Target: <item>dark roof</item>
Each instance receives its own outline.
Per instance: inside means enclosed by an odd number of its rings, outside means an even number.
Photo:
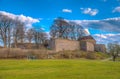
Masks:
[[[80,40],[84,40],[91,39],[96,40],[90,35],[88,36],[84,36],[80,38]]]

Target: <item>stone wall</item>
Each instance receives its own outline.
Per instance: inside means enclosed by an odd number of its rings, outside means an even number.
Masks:
[[[84,40],[79,41],[82,42],[90,42],[94,44],[95,46],[96,42],[96,41],[92,39],[86,39]]]
[[[94,50],[94,44],[90,42],[82,41],[80,42],[80,46],[81,48],[80,49],[84,51],[89,51],[93,52]]]
[[[87,47],[86,49],[86,41],[82,41],[81,43],[80,41],[80,50],[86,51]]]
[[[55,50],[56,46],[55,43],[55,39],[51,39],[49,42],[49,47],[50,49]]]
[[[90,42],[86,42],[86,51],[90,51],[93,52],[94,50],[94,44]]]
[[[49,43],[50,50],[51,49],[56,51],[56,52],[60,51],[69,50],[78,50],[91,51],[91,52],[95,51],[95,47],[96,41],[91,39],[90,40],[86,39],[88,40],[74,41],[76,40],[72,41],[74,40],[64,39],[59,39],[61,38],[57,39],[51,39]]]
[[[105,53],[106,51],[106,46],[103,44],[96,44],[95,47],[95,51],[100,52],[101,52]]]
[[[15,47],[15,44],[13,42],[11,45],[11,48],[15,48],[28,49],[33,49],[37,48],[35,43],[17,43]],[[39,49],[41,47],[42,49],[43,45],[39,45]]]
[[[66,50],[80,50],[80,45],[79,41],[75,41],[66,39],[55,39],[50,42],[51,43],[50,47],[52,47],[50,48],[56,51],[56,52]]]

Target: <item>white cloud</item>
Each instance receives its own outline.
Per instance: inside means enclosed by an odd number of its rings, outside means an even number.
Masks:
[[[113,17],[115,18],[111,18],[103,19],[108,21],[110,20],[112,20],[116,21],[120,20],[120,17]]]
[[[97,34],[93,35],[95,36],[106,39],[108,37],[106,35],[102,34]]]
[[[99,43],[105,43],[105,44],[113,42],[119,42],[120,43],[119,39],[120,40],[119,36],[120,38],[120,33],[116,34],[109,33],[111,34],[107,33],[109,34],[94,34],[93,36],[97,41]]]
[[[120,34],[120,17],[116,17],[114,18],[110,18],[99,20],[69,20],[72,21],[84,27],[85,28],[91,28],[104,31],[111,32],[119,32]]]
[[[62,12],[71,13],[72,13],[72,10],[68,9],[63,9]]]
[[[100,21],[98,20],[69,20],[74,22],[75,22],[75,23],[86,27],[87,26],[91,23],[95,22],[95,23]]]
[[[44,28],[39,28],[44,31],[46,29]]]
[[[101,43],[106,44],[108,43],[117,41],[120,42],[120,17],[116,17],[114,18],[110,18],[99,20],[67,20],[69,23],[69,21],[74,22],[79,25],[81,25],[84,29],[85,27],[86,34],[88,29],[88,34],[89,32],[88,28],[89,29],[95,29],[92,31],[96,30],[97,31],[98,29],[98,34],[92,34],[92,36],[96,39],[97,43]]]
[[[50,39],[50,37],[51,37],[49,32],[46,32],[46,33],[48,37],[46,38]]]
[[[3,11],[0,11],[0,14],[5,15],[13,19],[15,19],[20,20],[20,21],[25,23],[27,25],[25,26],[31,27],[33,23],[40,22],[40,19],[35,19],[31,17],[27,16],[22,15],[24,14],[18,15],[17,15]]]
[[[98,10],[97,9],[87,8],[80,8],[83,14],[88,14],[92,16],[95,16],[98,12]]]
[[[84,29],[86,34],[86,35],[90,35],[90,33],[88,29]]]
[[[120,14],[120,6],[119,6],[115,8],[114,7],[113,14],[115,12],[119,12]]]

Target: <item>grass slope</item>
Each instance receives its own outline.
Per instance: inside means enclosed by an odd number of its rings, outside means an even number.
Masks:
[[[120,79],[120,62],[105,61],[87,60],[79,60],[75,59],[77,60],[0,60],[0,79]]]

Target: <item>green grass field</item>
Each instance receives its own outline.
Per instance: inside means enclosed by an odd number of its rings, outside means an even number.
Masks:
[[[82,59],[78,60],[77,59],[73,60],[0,60],[0,79],[120,79],[120,62],[105,61],[95,60],[88,60]]]

